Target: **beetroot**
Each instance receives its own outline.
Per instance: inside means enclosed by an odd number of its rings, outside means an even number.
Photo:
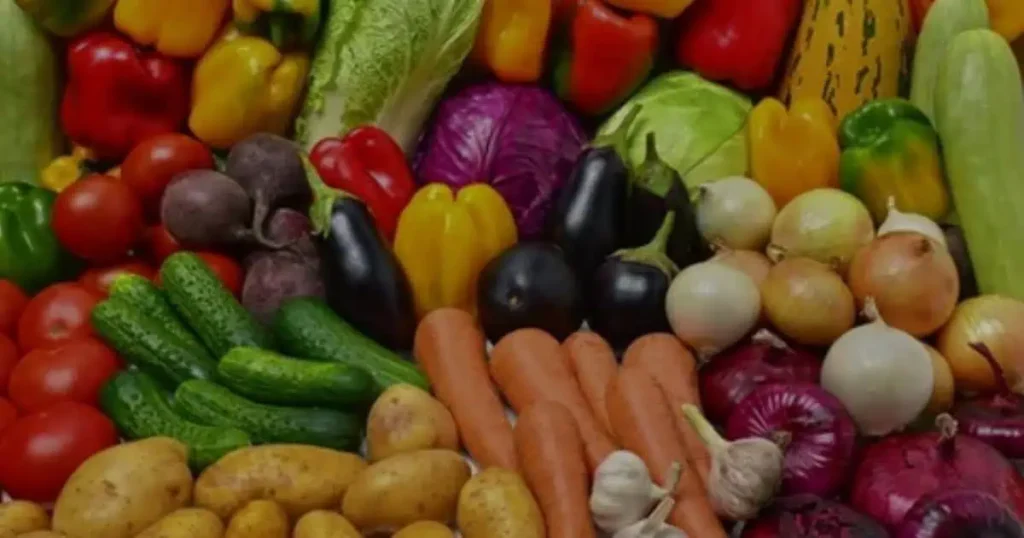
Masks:
[[[700,390],[702,407],[706,417],[714,423],[721,424],[725,422],[734,406],[760,385],[775,383],[818,383],[822,364],[820,358],[808,352],[790,346],[768,330],[760,330],[749,342],[741,344],[715,357],[700,373]]]
[[[244,189],[228,176],[212,170],[191,170],[177,175],[166,188],[161,201],[161,220],[171,235],[185,248],[195,249],[218,248],[252,244],[256,242],[250,226],[252,202]]]
[[[963,401],[954,408],[954,416],[958,422],[960,431],[984,441],[998,450],[1006,457],[1012,459],[1024,459],[1024,398],[1014,393],[1007,384],[1003,369],[984,343],[970,344],[976,351],[984,357],[992,369],[997,382],[998,391],[994,394]]]
[[[948,415],[940,415],[939,420],[941,432],[908,433],[888,437],[869,447],[856,471],[850,497],[853,506],[893,529],[897,528],[913,505],[925,496],[938,492],[964,488],[977,490],[991,494],[1007,505],[1018,518],[1024,513],[1024,490],[1012,464],[990,445],[969,436],[956,434],[956,422]]]
[[[741,538],[889,538],[885,528],[877,522],[845,505],[831,501],[827,501],[812,495],[802,495],[779,499],[769,510],[756,520],[749,522]]]
[[[780,491],[782,495],[813,494],[827,497],[837,492],[845,485],[853,460],[856,443],[856,426],[839,400],[817,385],[809,384],[773,384],[759,387],[739,403],[729,417],[725,428],[727,438],[733,440],[756,436],[776,440],[781,436],[785,439],[783,474]]]
[[[971,490],[954,490],[941,492],[922,498],[907,514],[895,535],[896,538],[1024,538],[1024,527],[1003,503],[989,494]]]

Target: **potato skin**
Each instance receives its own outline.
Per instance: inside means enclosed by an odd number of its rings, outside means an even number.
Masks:
[[[224,533],[224,525],[218,516],[212,512],[204,509],[194,508],[183,508],[170,513],[145,529],[142,533],[138,534],[135,538],[221,538]]]
[[[398,384],[392,386],[380,395],[371,408],[367,421],[367,453],[369,461],[375,462],[400,453],[434,448],[454,450],[458,450],[459,440],[456,426],[453,417],[446,407],[424,390],[409,384]]]
[[[26,533],[17,535],[17,538],[67,538],[62,534],[54,531],[48,530],[36,530]]]
[[[7,534],[17,535],[38,530],[47,530],[50,526],[50,519],[45,509],[38,504],[26,501],[15,500],[7,503],[0,504],[0,536]]]
[[[293,538],[363,538],[358,530],[346,519],[336,512],[325,510],[314,510],[300,518],[293,531]]]
[[[403,528],[397,533],[392,536],[392,538],[454,538],[454,534],[450,528],[443,524],[431,521],[419,521]]]
[[[489,468],[474,476],[461,491],[458,504],[457,521],[463,538],[545,538],[544,520],[539,507],[522,477],[514,471],[498,468]]]
[[[198,478],[195,489],[195,505],[212,511],[223,519],[227,519],[250,500],[267,499],[276,501],[291,518],[295,519],[312,510],[336,507],[356,475],[366,467],[366,462],[357,455],[319,447],[290,444],[277,444],[244,448],[230,453],[206,469]]]
[[[248,503],[236,512],[229,522],[224,538],[288,538],[289,530],[289,522],[288,517],[283,508],[274,501],[264,500],[255,500]]]
[[[361,530],[395,530],[418,521],[436,521],[445,523],[453,519],[460,489],[470,478],[471,470],[467,462],[460,454],[450,450],[432,449],[399,454],[373,464],[357,477],[345,495],[342,507],[342,514]]]
[[[187,463],[187,446],[173,439],[157,437],[110,447],[90,457],[70,477],[56,501],[53,514],[53,529],[71,538],[130,538],[169,513],[188,505],[192,496],[192,476]]]

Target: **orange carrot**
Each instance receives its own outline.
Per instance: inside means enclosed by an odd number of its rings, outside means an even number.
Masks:
[[[609,434],[603,428],[592,413],[568,366],[559,342],[543,330],[529,328],[515,331],[502,338],[495,346],[491,353],[490,364],[491,375],[515,411],[520,414],[529,406],[540,401],[549,400],[559,402],[572,413],[583,440],[589,467],[592,471],[616,448]]]
[[[426,374],[438,399],[448,407],[454,418],[464,445],[471,456],[483,467],[501,467],[514,470],[518,469],[512,430],[499,395],[488,374],[486,355],[486,340],[472,316],[465,311],[453,308],[443,308],[432,312],[422,319],[415,334],[414,355]]]
[[[709,451],[682,411],[682,404],[691,404],[700,407],[697,367],[694,357],[675,336],[667,333],[657,333],[644,336],[634,341],[626,350],[623,357],[623,368],[637,367],[645,370],[656,381],[669,404],[675,418],[675,422],[691,465],[700,476],[702,483],[706,486],[711,463]]]
[[[571,335],[563,342],[562,347],[568,360],[567,362],[577,382],[595,417],[607,432],[611,433],[611,425],[608,418],[605,403],[605,392],[609,382],[615,377],[618,367],[614,352],[608,343],[596,333],[588,331],[580,331]]]
[[[642,458],[652,475],[662,486],[675,461],[681,464],[683,469],[675,495],[676,503],[669,520],[671,524],[678,527],[694,538],[726,538],[726,534],[714,511],[699,477],[687,463],[686,454],[674,423],[674,417],[663,394],[650,374],[639,368],[622,368],[609,386],[607,396],[608,413],[616,435],[625,449],[632,451]]]
[[[584,451],[581,437],[572,415],[563,405],[552,401],[540,401],[528,407],[519,415],[514,428],[515,445],[524,477],[538,501],[544,516],[548,538],[595,538],[595,531],[590,516],[588,491],[590,479],[584,460]]]

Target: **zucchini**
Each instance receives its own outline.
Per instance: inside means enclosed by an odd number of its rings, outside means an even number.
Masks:
[[[234,347],[244,346],[272,348],[269,334],[238,301],[201,259],[189,252],[178,252],[167,258],[160,269],[161,282],[171,303],[186,322],[199,336],[202,342],[219,358]]]
[[[192,347],[166,330],[165,326],[119,298],[109,298],[96,305],[91,312],[92,328],[129,363],[149,373],[170,389],[176,388],[180,383],[192,379],[215,379],[217,363],[207,354],[201,355]]]
[[[127,273],[116,277],[110,288],[109,297],[119,299],[132,306],[142,313],[161,324],[167,332],[179,338],[182,342],[191,347],[198,356],[210,358],[210,353],[200,341],[197,336],[184,322],[171,306],[163,292],[151,281],[139,275]]]
[[[197,424],[189,421],[176,414],[170,405],[165,394],[152,377],[139,370],[127,370],[119,373],[108,381],[100,391],[100,403],[103,410],[115,424],[123,436],[131,440],[157,436],[171,437],[180,441],[189,447],[189,463],[197,471],[213,463],[229,452],[250,445],[251,440],[248,434],[238,429],[227,427],[216,427]]]
[[[330,363],[296,359],[258,348],[239,347],[233,349],[221,358],[218,367],[218,373],[223,384],[237,393],[262,403],[303,406],[346,407],[361,407],[369,405],[379,393],[378,387],[371,376],[360,368],[341,363]]]
[[[1024,301],[1024,249],[1024,165],[1024,89],[1013,52],[1004,38],[987,28],[964,31],[952,40],[940,68],[935,94],[935,112],[950,188],[967,244],[979,289],[984,294],[998,294]]]
[[[429,381],[417,366],[364,335],[337,315],[322,301],[312,298],[296,298],[282,305],[275,316],[272,326],[275,338],[285,353],[313,360],[338,362],[356,366],[368,372],[382,389],[401,383],[408,383],[429,391]]]
[[[358,451],[362,440],[363,416],[329,409],[285,407],[260,404],[233,393],[224,387],[208,381],[194,380],[180,385],[174,395],[173,408],[182,416],[197,423],[223,427],[236,428],[250,433],[255,443],[293,443],[315,445],[345,451]]]

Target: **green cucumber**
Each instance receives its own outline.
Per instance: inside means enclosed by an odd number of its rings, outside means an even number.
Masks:
[[[366,407],[379,395],[379,388],[370,375],[361,369],[347,364],[320,362],[296,359],[258,348],[239,347],[233,349],[221,358],[218,367],[218,373],[222,383],[237,393],[262,403],[303,406],[320,406],[336,408]]]
[[[117,275],[110,287],[109,297],[123,300],[154,320],[162,324],[166,331],[176,336],[195,350],[196,354],[205,357],[210,357],[210,353],[202,343],[194,332],[189,328],[175,311],[162,291],[151,281],[139,275],[128,273]]]
[[[198,423],[214,426],[237,428],[250,433],[255,443],[293,443],[314,445],[346,451],[357,451],[362,443],[363,416],[329,409],[286,407],[261,404],[246,399],[215,383],[201,380],[193,380],[180,385],[174,394],[173,407],[183,417]]]
[[[160,269],[161,282],[170,302],[186,322],[199,336],[202,342],[219,358],[234,347],[244,346],[272,348],[269,334],[238,301],[201,259],[189,252],[178,252],[167,258]]]
[[[411,384],[429,391],[429,381],[417,366],[366,336],[340,318],[322,301],[311,298],[299,298],[286,302],[276,313],[272,326],[275,338],[286,353],[313,360],[346,363],[366,370],[383,389],[401,383]]]
[[[93,328],[99,336],[116,350],[125,361],[149,373],[170,389],[176,388],[180,383],[192,379],[215,379],[217,364],[208,354],[200,355],[195,348],[168,331],[164,325],[117,297],[102,301],[92,309],[91,318]]]
[[[153,378],[140,370],[127,370],[119,373],[105,384],[100,393],[100,403],[103,410],[116,425],[121,434],[131,440],[157,436],[171,437],[180,441],[189,447],[189,460],[192,467],[198,471],[213,463],[226,454],[251,444],[250,436],[240,429],[201,425],[189,421],[175,413],[162,390]]]

